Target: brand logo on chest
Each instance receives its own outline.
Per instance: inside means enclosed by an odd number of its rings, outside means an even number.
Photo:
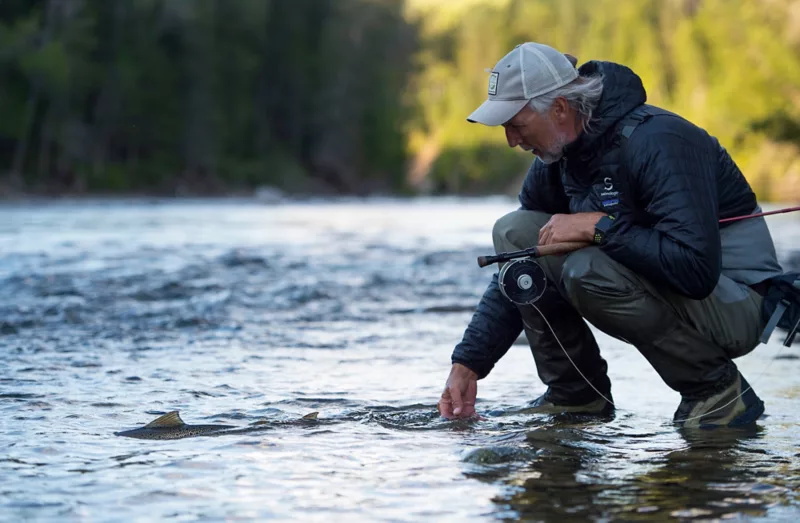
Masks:
[[[619,204],[619,191],[616,191],[614,185],[612,178],[607,176],[603,180],[602,190],[600,193],[602,208],[609,208],[614,207]]]
[[[611,177],[604,177],[602,185],[602,190],[600,193],[600,197],[614,197],[619,195],[619,191],[616,190]]]

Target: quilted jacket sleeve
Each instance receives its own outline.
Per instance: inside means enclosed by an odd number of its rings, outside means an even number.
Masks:
[[[462,341],[455,347],[451,359],[452,364],[459,363],[469,368],[477,374],[480,379],[486,377],[494,366],[506,353],[520,334],[523,327],[521,316],[516,306],[501,294],[498,284],[498,275],[496,272],[478,304],[477,309],[465,331]]]
[[[718,221],[718,201],[716,181],[718,148],[713,139],[702,130],[683,120],[670,116],[656,116],[640,126],[627,142],[622,156],[623,184],[623,201],[628,205],[633,201],[639,209],[644,209],[645,225],[637,217],[643,217],[629,208],[622,207],[602,249],[611,257],[656,284],[665,285],[690,298],[703,299],[714,290],[721,272],[721,245]]]
[[[521,332],[523,327],[520,313],[516,306],[502,295],[498,285],[498,274],[495,273],[481,299],[460,343],[455,347],[451,359],[452,363],[460,363],[474,371],[480,378],[484,378],[499,360],[504,356]],[[568,200],[564,192],[557,170],[549,168],[537,158],[530,167],[519,196],[521,207],[528,210],[537,210],[550,213],[568,212]]]

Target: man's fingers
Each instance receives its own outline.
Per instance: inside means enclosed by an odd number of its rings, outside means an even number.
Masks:
[[[474,406],[477,396],[477,381],[471,381],[468,385],[466,395],[467,400],[471,402]]]
[[[539,231],[539,238],[538,245],[546,245],[550,242],[552,234],[552,217],[551,220],[546,223]]]
[[[463,397],[459,409],[453,408],[454,404],[450,397],[449,393],[445,393],[437,404],[437,408],[441,416],[447,419],[461,418],[459,419],[472,418],[483,419],[477,413],[475,409],[475,401],[474,397],[472,398]],[[469,396],[471,391],[469,390],[465,393]]]
[[[460,390],[456,387],[449,387],[448,387],[452,401],[453,409],[453,414],[457,416],[461,415],[463,405]]]
[[[453,417],[452,406],[452,402],[446,390],[442,397],[437,404],[437,408],[441,416],[449,419]]]
[[[442,416],[448,419],[456,418],[461,419],[473,417],[475,413],[474,407],[477,394],[477,375],[472,371],[463,366],[455,364],[452,369],[438,403],[437,408]]]
[[[549,221],[540,229],[539,233],[539,237],[540,241],[545,240],[550,233],[551,227],[551,222]]]
[[[475,413],[474,403],[464,402],[462,407],[461,416],[463,418],[468,418],[474,416],[476,412]]]
[[[467,417],[471,417],[476,415],[475,406],[476,399],[477,395],[477,382],[473,381],[470,381],[467,386],[463,400],[463,409],[462,416]]]

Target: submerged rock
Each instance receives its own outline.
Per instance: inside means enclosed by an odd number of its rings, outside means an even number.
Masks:
[[[462,461],[468,463],[486,465],[501,464],[513,462],[530,461],[536,457],[536,451],[531,449],[516,447],[506,447],[498,446],[496,447],[487,447],[475,449],[465,455]]]

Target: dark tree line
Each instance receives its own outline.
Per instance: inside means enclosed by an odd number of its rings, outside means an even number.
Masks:
[[[416,26],[404,20],[402,0],[3,0],[0,4],[0,163],[0,191],[214,193],[270,185],[297,191],[361,192],[402,188],[406,167],[406,133],[413,102],[405,91],[418,41]]]
[[[729,149],[762,199],[794,200],[800,196],[800,15],[795,0],[502,0],[115,0],[0,0],[0,192],[108,192],[177,194],[213,194],[269,186],[300,192],[370,193],[408,191],[454,193],[516,192],[532,157],[509,149],[499,129],[467,124],[464,118],[486,98],[487,69],[519,42],[536,39],[586,60],[613,60],[629,66],[642,76],[651,103],[673,110],[709,130]]]

